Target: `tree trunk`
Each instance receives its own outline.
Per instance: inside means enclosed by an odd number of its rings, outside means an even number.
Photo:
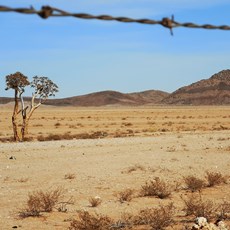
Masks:
[[[15,102],[14,109],[12,117],[13,132],[14,134],[14,141],[20,141],[20,138],[18,132],[17,116],[18,114],[18,92],[19,91],[15,90]]]
[[[24,141],[26,136],[28,133],[28,129],[29,121],[33,113],[38,107],[32,107],[29,112],[28,117],[25,109],[25,112],[24,110],[23,119],[22,127],[21,129],[22,141]]]
[[[26,135],[28,132],[28,122],[29,120],[25,117],[27,116],[23,116],[23,121],[21,130],[22,140],[23,142],[25,139]]]
[[[20,138],[18,134],[18,128],[16,116],[13,115],[12,118],[13,131],[14,135],[14,141],[17,141],[15,142],[20,141]]]

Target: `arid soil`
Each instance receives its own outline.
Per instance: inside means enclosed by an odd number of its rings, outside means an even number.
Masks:
[[[186,224],[190,226],[195,216],[185,216],[183,199],[190,196],[192,192],[185,189],[184,177],[192,175],[205,180],[206,171],[219,172],[227,178],[227,182],[213,187],[202,188],[200,192],[204,200],[208,199],[217,204],[230,200],[230,170],[230,107],[225,106],[207,107],[135,107],[131,108],[119,107],[84,108],[62,107],[44,107],[37,110],[32,118],[29,129],[29,135],[32,141],[21,143],[8,142],[12,134],[11,121],[12,105],[0,106],[0,142],[0,229],[12,229],[12,227],[25,230],[36,229],[44,229],[51,230],[68,228],[72,219],[77,218],[79,210],[86,210],[90,212],[107,215],[117,221],[126,213],[135,215],[142,209],[165,205],[173,202],[176,210],[175,212],[173,229],[185,229]],[[50,213],[42,213],[41,217],[18,218],[19,210],[25,209],[28,195],[38,190],[49,191],[60,187],[64,190],[62,201],[74,200],[74,204],[65,205],[63,213],[59,206]],[[140,196],[141,187],[157,176],[168,183],[172,189],[171,195],[164,199]],[[129,188],[134,190],[134,198],[128,202],[120,202],[118,193]],[[39,137],[44,140],[51,135],[61,136],[68,133],[73,140],[43,141],[38,141]],[[89,199],[98,195],[103,202],[96,207],[90,207]],[[86,133],[88,138],[97,138],[95,139],[76,139],[86,137]],[[137,229],[147,229],[145,226]]]

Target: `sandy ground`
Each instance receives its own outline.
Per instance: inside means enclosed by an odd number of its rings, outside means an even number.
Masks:
[[[194,175],[204,179],[206,170],[220,172],[224,175],[230,175],[230,107],[191,107],[165,108],[108,108],[92,109],[58,108],[46,108],[37,113],[30,127],[30,134],[36,139],[37,134],[47,135],[51,133],[63,133],[68,131],[81,133],[86,132],[90,133],[101,130],[109,134],[102,139],[56,141],[40,142],[36,141],[20,143],[0,143],[0,150],[0,229],[11,229],[14,225],[21,229],[68,229],[71,218],[76,218],[78,209],[107,215],[117,220],[125,213],[136,214],[139,210],[173,202],[177,211],[175,218],[178,223],[178,227],[173,229],[183,229],[183,221],[187,219],[182,211],[184,205],[180,195],[187,196],[191,193],[182,189],[174,191],[170,197],[163,200],[155,197],[135,197],[129,202],[119,203],[116,193],[128,188],[134,189],[137,195],[142,185],[156,177],[164,179],[173,185],[182,183],[181,188],[183,188],[183,176]],[[51,190],[60,186],[65,190],[63,199],[67,200],[72,197],[75,201],[73,205],[68,205],[65,213],[55,210],[50,213],[44,213],[42,217],[21,219],[17,218],[18,211],[25,207],[29,192],[40,190]],[[230,201],[230,183],[211,188],[202,189],[202,196],[206,199],[210,199],[217,204],[225,200]],[[1,131],[1,137],[11,136],[10,115],[10,108],[4,107],[1,111],[3,127]],[[89,198],[99,196],[103,199],[101,205],[95,208],[90,207]],[[65,179],[66,174],[75,174],[75,179]],[[119,132],[125,137],[112,138]],[[132,133],[126,129],[133,129]],[[58,121],[61,125],[55,125]]]

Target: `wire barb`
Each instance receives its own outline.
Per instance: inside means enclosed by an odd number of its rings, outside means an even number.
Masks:
[[[172,15],[171,19],[169,18],[163,18],[161,24],[163,26],[170,29],[170,32],[173,37],[173,30],[172,30],[175,26],[174,19],[174,15]]]
[[[35,10],[32,6],[29,8],[12,8],[5,6],[0,6],[0,12],[14,12],[24,14],[35,14],[39,16],[44,19],[46,19],[50,17],[73,17],[83,19],[93,19],[109,21],[116,21],[126,23],[136,23],[154,25],[161,25],[166,28],[170,29],[170,32],[172,36],[173,34],[173,28],[178,27],[194,28],[209,29],[230,30],[230,26],[228,25],[222,25],[218,26],[209,24],[199,25],[194,23],[188,22],[190,23],[183,23],[177,22],[174,20],[174,16],[172,15],[171,19],[166,17],[165,16],[162,20],[144,19],[136,19],[125,17],[115,17],[108,15],[99,15],[97,16],[89,14],[81,13],[71,13],[64,11],[60,9],[49,6],[42,6],[40,10]]]
[[[52,16],[53,12],[53,9],[49,6],[42,6],[42,7],[40,11],[40,12],[37,13],[41,18],[46,19],[51,16]]]

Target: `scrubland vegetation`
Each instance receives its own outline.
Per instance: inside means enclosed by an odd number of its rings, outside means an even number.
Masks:
[[[68,229],[72,230],[123,229],[150,229],[157,230],[166,229],[187,230],[192,228],[195,218],[201,216],[206,218],[208,222],[214,224],[221,220],[228,226],[230,222],[230,157],[229,153],[230,145],[229,132],[230,128],[228,120],[230,111],[228,107],[187,107],[125,108],[93,108],[85,109],[45,107],[40,109],[31,119],[30,126],[30,134],[23,143],[13,143],[11,127],[8,123],[11,109],[6,107],[2,113],[3,128],[0,134],[1,148],[0,163],[1,161],[0,178],[2,195],[0,199],[2,207],[0,211],[0,224],[6,229],[16,228],[29,229]]]

